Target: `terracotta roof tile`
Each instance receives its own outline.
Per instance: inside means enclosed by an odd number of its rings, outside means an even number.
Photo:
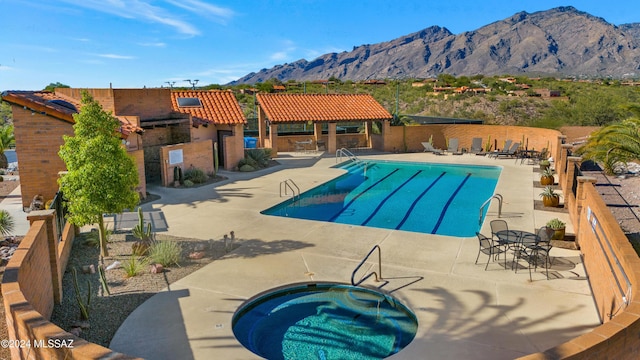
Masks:
[[[258,93],[257,99],[269,120],[276,123],[281,122],[326,121],[381,120],[387,120],[392,118],[391,114],[371,96],[366,94],[268,94]]]
[[[6,91],[2,93],[2,99],[10,103],[24,107],[68,122],[74,124],[73,115],[79,112],[82,104],[76,99],[58,95],[52,92],[46,91]],[[120,132],[127,137],[130,133],[135,132],[141,133],[143,130],[135,124],[122,117],[115,117],[120,121],[121,125]]]
[[[209,123],[216,124],[246,124],[246,119],[232,91],[210,90],[206,91],[198,90],[193,91],[172,91],[171,95],[172,99],[172,106],[175,111],[191,115],[195,126]],[[198,98],[203,107],[179,107],[177,100],[179,98]]]

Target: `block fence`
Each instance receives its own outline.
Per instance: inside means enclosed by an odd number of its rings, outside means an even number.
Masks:
[[[115,352],[72,335],[49,321],[54,305],[62,299],[62,279],[70,253],[75,234],[75,228],[68,222],[62,232],[62,238],[58,241],[54,210],[32,211],[28,217],[30,228],[13,255],[6,267],[2,282],[2,294],[9,339],[28,346],[22,348],[15,346],[11,347],[11,358],[15,360],[20,359],[45,359],[49,360],[76,359],[132,359],[132,357]],[[69,346],[46,346],[50,343]]]
[[[564,137],[554,130],[537,129],[530,133],[527,128],[516,129],[493,126],[482,129],[476,125],[466,125],[469,129],[462,129],[463,125],[452,125],[450,130],[444,125],[436,125],[440,135],[460,138],[461,148],[472,138],[489,131],[501,141],[503,137],[515,139],[523,134],[528,137],[537,150],[548,145],[556,161],[556,167],[563,192],[570,199],[565,199],[584,261],[600,316],[603,324],[590,332],[542,352],[519,358],[529,360],[556,359],[640,359],[640,301],[637,287],[640,280],[640,260],[613,216],[596,190],[593,179],[573,175],[574,167],[581,159],[568,156],[569,146],[562,144]],[[9,336],[11,340],[24,340],[34,344],[39,340],[58,339],[65,340],[74,339],[73,348],[48,348],[12,349],[12,359],[131,359],[131,357],[88,342],[72,335],[48,321],[55,302],[61,299],[61,280],[69,255],[74,234],[73,228],[69,225],[64,229],[62,240],[58,243],[52,210],[30,213],[31,227],[7,266],[2,284],[2,291]],[[427,141],[425,129],[435,130],[433,126],[420,126],[416,134],[407,135],[415,127],[409,127],[396,135],[402,144],[409,144],[414,152],[420,140]]]

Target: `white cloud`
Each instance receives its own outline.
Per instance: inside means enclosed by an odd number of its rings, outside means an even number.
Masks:
[[[90,42],[90,39],[84,38],[73,38],[73,40],[81,42]]]
[[[14,70],[14,68],[4,65],[0,64],[0,71],[10,71]]]
[[[203,15],[215,18],[219,22],[224,23],[228,19],[234,16],[234,12],[230,9],[221,7],[201,1],[197,0],[182,0],[178,1],[172,0],[166,0],[166,2],[199,15]]]
[[[67,3],[80,7],[98,11],[125,18],[146,21],[163,24],[172,27],[181,33],[191,36],[200,35],[200,31],[189,23],[184,21],[174,14],[169,12],[162,8],[151,4],[150,0],[61,0]]]
[[[166,43],[162,42],[149,42],[147,43],[139,43],[138,45],[146,47],[166,47]]]
[[[114,59],[118,59],[129,60],[134,59],[137,57],[125,55],[111,54],[97,54],[97,56],[104,58]]]
[[[273,61],[282,61],[286,60],[289,56],[289,54],[285,51],[280,51],[274,53],[269,56],[269,59]]]

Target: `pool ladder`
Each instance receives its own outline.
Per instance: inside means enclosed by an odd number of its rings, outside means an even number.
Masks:
[[[341,161],[343,156],[347,157],[350,160],[354,162],[359,162],[360,160],[359,158],[346,148],[341,148],[336,151],[336,163],[337,163],[339,159]]]
[[[287,196],[289,195],[289,190],[291,193],[291,197],[293,201],[295,201],[297,196],[298,200],[300,197],[300,189],[294,181],[290,179],[286,179],[286,180],[280,182],[280,197]]]
[[[482,222],[482,217],[484,208],[490,203],[493,198],[498,199],[499,204],[498,211],[498,218],[502,217],[501,216],[501,213],[503,201],[503,196],[500,194],[495,194],[490,198],[485,201],[481,206],[479,210],[479,214],[478,225],[480,226]]]
[[[378,282],[382,281],[383,277],[382,278],[381,263],[381,249],[379,245],[375,245],[363,259],[358,265],[353,272],[351,278],[351,284],[354,286],[358,286],[372,276],[375,276],[375,281]],[[357,282],[355,282],[355,276],[357,272],[364,264],[367,260],[373,253],[377,249],[378,251],[378,272],[373,271],[361,279]]]

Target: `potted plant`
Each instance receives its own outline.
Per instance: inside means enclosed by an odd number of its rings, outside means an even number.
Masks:
[[[552,240],[563,240],[565,235],[565,223],[559,219],[555,218],[550,220],[546,223],[546,227],[553,229],[554,233],[552,237]]]
[[[556,207],[559,205],[559,201],[560,195],[554,191],[553,187],[549,186],[546,186],[543,191],[539,194],[542,199],[544,206],[549,207]]]
[[[550,161],[546,159],[542,160],[541,159],[539,163],[540,169],[540,170],[545,171],[543,170],[549,169],[550,165]]]
[[[555,178],[554,180],[553,170],[549,168],[546,169],[541,172],[540,183],[540,184],[545,186],[554,184]]]

